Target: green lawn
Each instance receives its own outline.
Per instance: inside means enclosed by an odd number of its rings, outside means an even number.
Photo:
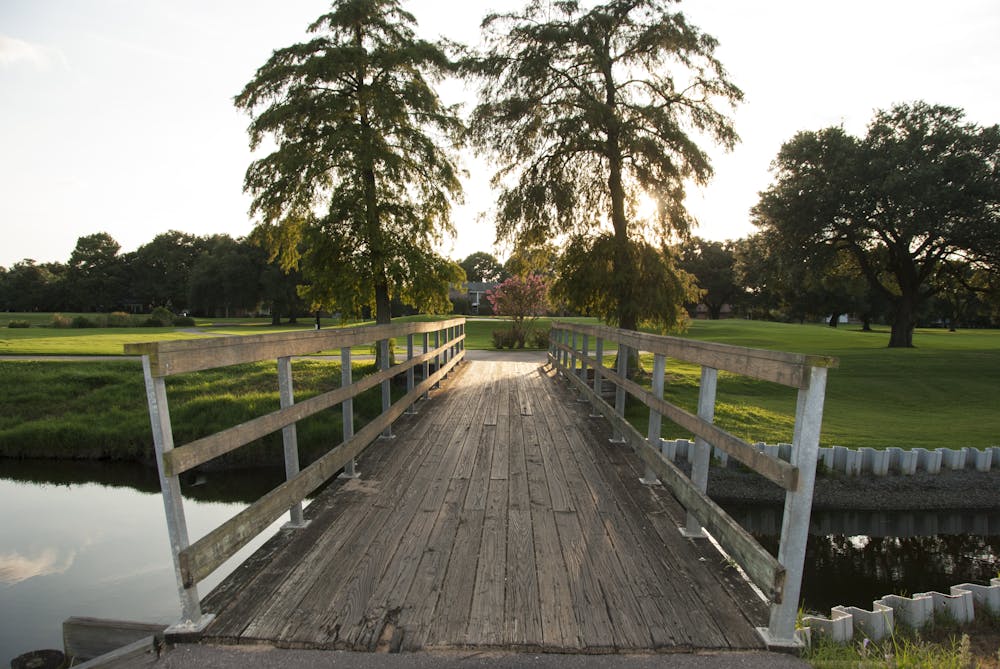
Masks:
[[[830,370],[822,439],[823,445],[886,447],[984,447],[1000,444],[1000,425],[997,390],[1000,386],[1000,331],[992,330],[918,330],[914,335],[915,349],[887,349],[888,330],[864,333],[856,325],[833,329],[822,325],[802,325],[731,320],[694,322],[683,336],[741,346],[837,356],[841,367]],[[185,333],[173,328],[148,328],[88,330],[39,328],[0,330],[0,354],[56,354],[121,355],[123,343],[217,335],[252,334],[313,327],[305,318],[299,326],[273,326],[261,320],[232,320],[200,327],[204,334]],[[777,385],[724,374],[720,377],[717,422],[747,441],[790,442],[795,403],[794,391]],[[699,369],[669,361],[667,398],[693,411],[695,407]],[[492,349],[492,332],[507,326],[501,319],[468,320],[466,346],[470,349]],[[674,426],[664,425],[665,437],[689,437]],[[633,408],[629,416],[645,431],[646,417]],[[46,392],[37,392],[37,402],[44,407]],[[550,319],[540,319],[535,327],[548,328]],[[369,347],[356,347],[355,353],[371,353]],[[39,315],[39,322],[49,322],[51,315]],[[647,369],[652,367],[647,355],[643,362]],[[397,351],[406,345],[404,341],[397,341]],[[46,375],[46,384],[53,383],[51,375]]]

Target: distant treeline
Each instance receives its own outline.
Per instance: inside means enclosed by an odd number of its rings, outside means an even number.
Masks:
[[[0,310],[18,312],[113,312],[150,313],[155,307],[164,307],[173,312],[207,316],[237,316],[261,313],[270,315],[273,320],[304,314],[305,308],[295,289],[301,279],[296,272],[286,272],[269,260],[266,251],[245,239],[234,239],[227,235],[196,236],[178,231],[167,231],[131,253],[120,253],[120,244],[105,232],[80,237],[67,263],[39,263],[27,258],[8,268],[0,267]]]

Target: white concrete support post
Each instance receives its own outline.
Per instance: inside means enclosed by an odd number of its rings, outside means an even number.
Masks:
[[[629,348],[623,344],[619,343],[617,355],[617,374],[624,379],[627,375]],[[616,384],[615,405],[615,411],[618,416],[623,417],[625,412],[626,394],[624,387],[620,384]],[[624,434],[615,427],[610,443],[623,444],[627,442],[626,441]]]
[[[582,347],[580,364],[579,377],[586,385],[587,379],[587,359],[589,356],[589,336],[585,333],[582,337]]]
[[[282,435],[286,480],[292,480],[300,471],[296,424],[293,423],[282,428]],[[291,363],[291,358],[286,356],[277,358],[280,407],[284,409],[294,406],[294,396]],[[303,507],[301,501],[296,503],[289,508],[290,520],[284,527],[302,528],[307,525],[303,517]]]
[[[411,365],[407,370],[406,374],[407,394],[409,395],[414,390],[415,384],[415,369]],[[414,356],[414,350],[413,333],[407,334],[407,361],[409,362]],[[406,414],[414,414],[418,413],[415,401],[406,410]]]
[[[342,425],[343,443],[348,442],[354,435],[353,416],[353,398],[349,397],[342,402]],[[352,373],[351,352],[349,346],[345,346],[341,351],[341,362],[342,376],[341,387],[346,388],[353,384]],[[356,469],[356,461],[352,458],[346,465],[339,477],[350,479],[357,478],[361,475]]]
[[[596,398],[592,407],[591,418],[595,418],[602,417],[596,408],[596,401],[601,398],[603,381],[601,376],[604,369],[603,362],[604,341],[602,337],[597,337],[596,340],[594,374],[593,387],[593,391]]]
[[[571,374],[576,374],[577,360],[577,354],[578,336],[576,332],[572,332],[570,342],[571,346],[569,370]]]
[[[563,330],[561,333],[561,344],[566,348],[562,348],[560,353],[561,359],[561,364],[565,372],[568,370],[570,357],[569,352],[567,349],[570,342],[570,334],[568,330]]]
[[[718,370],[708,367],[702,367],[701,374],[698,407],[698,417],[709,423],[714,422],[714,411],[716,402]],[[712,447],[703,439],[698,436],[695,440],[693,457],[690,459],[692,463],[691,480],[702,493],[706,493]],[[681,532],[686,536],[692,538],[704,538],[705,534],[700,524],[693,514],[688,511],[686,527]]]
[[[654,363],[651,382],[651,391],[654,397],[663,399],[665,380],[665,365],[666,359],[663,354],[654,354]],[[647,435],[648,443],[657,454],[661,452],[661,434],[662,416],[660,412],[650,408]],[[660,483],[654,471],[647,465],[640,482],[646,485],[656,485]]]
[[[425,332],[422,335],[422,351],[425,356],[429,352],[429,333]],[[429,368],[430,364],[428,360],[425,360],[422,365],[423,376],[422,380],[426,380],[429,376]],[[423,396],[425,400],[429,399],[429,392],[425,392]]]
[[[387,413],[391,406],[391,379],[386,379],[381,382],[381,402],[382,414]],[[381,371],[387,371],[390,367],[390,344],[389,339],[383,339],[379,341],[381,357]],[[383,431],[379,437],[383,439],[393,439],[392,426],[390,423]]]
[[[180,567],[179,553],[189,547],[189,538],[178,476],[165,476],[163,458],[174,446],[164,378],[152,376],[149,356],[143,355],[142,361],[154,446],[175,575],[181,609],[181,618],[177,623],[168,628],[168,632],[181,633],[200,632],[215,615],[202,613],[196,584],[185,586]]]
[[[807,368],[805,383],[798,394],[791,463],[798,471],[798,487],[786,493],[778,561],[787,570],[781,602],[772,604],[768,629],[758,629],[768,646],[801,646],[795,636],[795,624],[801,590],[801,585],[814,488],[828,369],[820,367]]]

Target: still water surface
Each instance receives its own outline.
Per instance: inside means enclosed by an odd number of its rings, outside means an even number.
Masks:
[[[61,622],[70,615],[171,623],[179,617],[179,607],[156,473],[139,466],[86,463],[26,462],[0,460],[0,667],[7,667],[11,658],[29,650],[62,647]],[[1000,515],[976,512],[939,514],[834,513],[816,511],[813,516],[803,587],[805,609],[826,613],[836,604],[870,607],[873,600],[890,593],[910,594],[969,581],[988,582],[1000,566]],[[283,479],[281,471],[257,469],[199,476],[183,482],[189,532],[192,542],[229,518]],[[765,507],[728,509],[767,547],[776,552],[781,510]],[[284,522],[284,517],[199,586],[199,595],[204,596]]]

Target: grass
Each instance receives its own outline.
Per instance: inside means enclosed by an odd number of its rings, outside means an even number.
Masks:
[[[136,361],[92,362],[7,361],[0,364],[0,387],[5,388],[5,400],[0,406],[0,454],[11,457],[75,458],[150,461],[153,453],[141,366]],[[276,365],[272,362],[233,366],[167,378],[167,385],[175,443],[179,445],[264,414],[279,408]],[[302,459],[307,462],[339,441],[341,426],[340,411],[326,411],[298,423],[297,429]],[[340,386],[340,364],[334,361],[295,360],[292,367],[296,398],[301,400]],[[223,457],[218,462],[227,465],[268,464],[281,461],[280,432]],[[380,390],[375,388],[354,399],[356,430],[377,415],[381,409]],[[372,371],[371,362],[354,364],[355,380]]]
[[[1000,444],[1000,425],[996,419],[996,388],[1000,387],[1000,331],[992,330],[917,330],[914,349],[887,349],[888,330],[866,333],[857,328],[728,320],[724,321],[695,321],[683,336],[741,346],[838,356],[841,367],[830,370],[821,444],[854,447],[985,447]],[[57,355],[120,355],[125,342],[189,338],[210,335],[254,334],[312,328],[307,318],[296,326],[273,326],[260,319],[230,319],[213,325],[203,325],[201,335],[163,328],[81,330],[40,328],[0,330],[0,354]],[[788,442],[792,439],[795,393],[789,388],[722,373],[720,377],[715,421],[746,441]],[[693,412],[696,406],[700,369],[668,360],[667,398]],[[492,331],[506,327],[502,319],[468,320],[466,346],[470,349],[492,349]],[[629,417],[644,433],[648,419],[641,407],[629,407]],[[61,383],[56,377],[44,381],[47,391],[38,393],[39,410],[46,411],[46,394]],[[668,438],[691,438],[679,428],[665,422],[662,434]],[[548,328],[552,319],[539,319],[534,327]],[[38,322],[50,322],[51,314],[33,315]],[[371,354],[370,346],[355,347],[356,354]],[[644,356],[643,366],[651,370],[651,358]],[[36,384],[30,376],[18,383]],[[20,320],[25,314],[10,315]],[[593,319],[565,319],[588,322]]]

